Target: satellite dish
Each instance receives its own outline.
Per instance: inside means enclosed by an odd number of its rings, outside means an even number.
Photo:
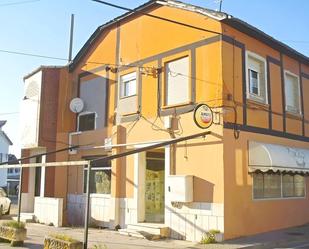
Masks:
[[[75,98],[71,100],[70,105],[70,110],[74,113],[80,113],[82,111],[84,107],[84,103],[82,99],[78,98]]]

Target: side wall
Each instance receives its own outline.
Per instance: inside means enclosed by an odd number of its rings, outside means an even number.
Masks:
[[[223,98],[226,111],[224,117],[224,197],[225,209],[224,213],[225,221],[225,238],[233,238],[246,235],[259,233],[281,228],[295,226],[309,222],[309,216],[306,210],[309,203],[308,196],[299,199],[267,200],[254,201],[252,197],[252,177],[248,172],[248,141],[252,140],[264,143],[281,144],[293,147],[309,148],[309,129],[307,120],[309,116],[309,90],[309,80],[308,73],[309,67],[284,54],[284,51],[278,51],[268,46],[264,42],[248,36],[241,32],[223,24],[224,33],[235,38],[235,40],[224,36],[222,45],[223,53],[223,75],[224,89]],[[266,87],[267,95],[267,103],[260,103],[247,98],[246,59],[246,51],[252,52],[265,59],[266,65],[267,83]],[[300,98],[302,115],[287,113],[285,109],[284,83],[284,73],[285,69],[298,76],[301,90]],[[239,139],[234,137],[234,128],[238,129],[235,135],[239,135]]]

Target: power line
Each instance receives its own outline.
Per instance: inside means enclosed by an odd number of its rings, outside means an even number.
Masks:
[[[0,7],[10,6],[14,5],[18,5],[30,3],[37,2],[41,0],[28,0],[30,1],[25,1],[15,2],[3,4],[0,4]]]
[[[66,61],[68,60],[63,58],[57,57],[48,56],[44,55],[36,54],[21,52],[16,51],[4,50],[1,49],[0,52],[3,53],[13,54],[17,55],[28,56],[41,58],[57,60]]]
[[[18,51],[6,50],[0,49],[0,53],[4,53],[18,55],[24,56],[35,57],[39,58],[56,60],[65,61],[67,62],[67,58],[57,57],[50,56],[46,55],[30,53],[22,52]],[[128,65],[109,63],[105,62],[87,61],[86,64],[94,64],[101,65],[118,67],[122,67],[126,68],[126,67],[130,68],[132,67],[146,69],[155,69],[157,68],[150,67],[146,67],[134,65]]]
[[[19,114],[21,112],[10,112],[6,113],[0,113],[0,116],[11,115]]]
[[[147,13],[136,9],[132,9],[118,5],[108,2],[100,0],[90,0],[96,2],[112,7],[123,10],[127,11],[144,15],[152,18],[161,20],[175,24],[198,30],[207,32],[219,35],[222,35],[222,33],[215,31],[192,25],[182,22],[177,21],[163,17]]]

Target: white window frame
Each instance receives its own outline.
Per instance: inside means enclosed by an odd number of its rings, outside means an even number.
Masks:
[[[280,197],[268,198],[254,198],[254,189],[253,174],[256,174],[254,173],[250,176],[252,176],[252,186],[251,190],[252,194],[252,200],[255,201],[264,201],[281,200],[285,200],[302,199],[306,199],[307,197],[307,188],[306,175],[302,176],[304,177],[304,196],[298,197],[295,196],[291,197],[284,197],[283,194],[283,181],[282,176],[283,178],[284,173],[280,173],[281,187],[281,193]],[[268,174],[263,172],[262,172],[262,174]]]
[[[284,70],[284,82],[285,106],[285,111],[289,113],[300,115],[302,115],[301,104],[301,97],[300,82],[299,75],[295,74],[288,70]],[[298,97],[298,107],[299,111],[288,109],[287,102],[286,88],[287,80],[287,75],[294,77],[297,79]]]
[[[111,197],[111,192],[110,194],[94,193],[90,193],[90,196],[95,197],[107,197],[105,198]],[[86,166],[84,166],[83,171],[83,186],[82,184],[83,190],[83,194],[86,194],[86,192],[84,192],[85,180],[85,174],[89,173],[88,172],[88,167]],[[111,166],[109,167],[94,167],[96,171],[97,170],[108,170],[112,171],[112,167]],[[90,169],[93,170],[93,167]],[[112,179],[110,180],[112,181]],[[112,182],[110,183],[112,184]]]
[[[95,114],[94,127],[94,129],[92,130],[86,130],[88,131],[92,131],[97,129],[97,116],[98,116],[96,112],[84,111],[86,112],[82,112],[78,114],[77,121],[77,132],[87,132],[85,131],[81,131],[79,130],[80,120],[79,121],[80,116],[91,114]]]
[[[268,104],[268,86],[269,82],[267,80],[268,76],[267,75],[267,63],[265,58],[255,53],[250,51],[246,51],[246,85],[247,91],[246,89],[247,99],[260,102],[264,104]],[[260,74],[261,72],[255,68],[250,67],[249,64],[250,57],[264,64],[265,85],[265,96],[261,96],[261,87]],[[257,72],[258,74],[258,95],[255,94],[250,92],[249,73],[249,69],[250,69]]]
[[[120,76],[120,81],[119,79],[120,84],[119,91],[120,100],[122,98],[126,98],[134,96],[138,95],[137,94],[138,81],[137,76],[138,75],[136,71],[126,74]],[[133,94],[128,95],[125,91],[126,88],[123,86],[127,83],[133,80],[134,78],[135,80],[135,93]]]
[[[177,106],[181,105],[188,104],[192,101],[192,83],[187,75],[182,75],[187,78],[187,82],[188,92],[187,91],[188,96],[187,100],[181,102],[181,101],[177,103],[168,103],[169,94],[168,91],[168,76],[167,65],[174,62],[187,58],[188,60],[188,76],[190,73],[191,69],[190,67],[191,63],[191,59],[189,55],[186,55],[184,56],[170,60],[165,62],[164,71],[165,76],[164,83],[163,106],[169,107],[172,106]]]

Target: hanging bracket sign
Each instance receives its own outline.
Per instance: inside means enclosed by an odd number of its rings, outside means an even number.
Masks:
[[[205,129],[209,128],[212,125],[213,121],[213,113],[210,107],[206,104],[200,104],[196,106],[194,110],[194,116],[193,116],[195,124],[200,128]]]

